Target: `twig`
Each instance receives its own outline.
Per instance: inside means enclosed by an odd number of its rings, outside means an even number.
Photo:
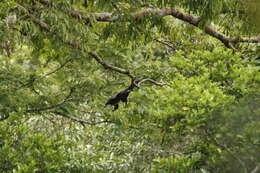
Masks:
[[[57,68],[50,72],[44,75],[38,79],[35,80],[39,80],[47,77],[48,76],[49,76],[55,73],[64,67],[70,62],[74,59],[70,58],[63,63]]]
[[[28,82],[24,84],[21,85],[21,87],[20,85],[18,89],[28,86],[32,84],[36,81],[38,81],[42,79],[46,78],[46,77],[51,75],[62,69],[62,68],[66,66],[66,64],[67,64],[74,59],[71,58],[69,59],[63,63],[57,68],[50,72],[38,78],[33,78],[35,79],[31,80]]]
[[[170,44],[166,42],[155,38],[154,40],[157,42],[162,44],[165,45],[173,50],[177,50],[178,49],[174,47]]]
[[[58,107],[67,102],[71,96],[73,91],[74,91],[74,88],[70,88],[70,92],[69,93],[64,100],[56,104],[49,106],[40,108],[30,109],[25,112],[25,113],[29,113],[40,112],[53,109]]]
[[[93,126],[94,125],[105,123],[113,123],[112,121],[104,120],[105,121],[91,122],[81,119],[78,118],[64,113],[56,111],[52,111],[51,113],[53,113],[57,115],[59,115],[66,118],[70,119],[79,123],[83,125],[84,127],[86,123],[86,125],[91,125]]]

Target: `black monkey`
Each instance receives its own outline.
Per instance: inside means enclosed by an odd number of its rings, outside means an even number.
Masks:
[[[113,97],[109,98],[107,102],[106,101],[105,106],[110,104],[114,106],[114,110],[113,111],[117,110],[119,107],[119,102],[121,101],[125,103],[126,106],[128,102],[128,100],[127,100],[130,93],[131,92],[133,91],[135,87],[139,88],[138,85],[138,83],[142,80],[135,80],[133,81],[132,81],[131,85]]]
[[[112,97],[109,99],[108,100],[105,104],[105,106],[111,104],[109,105],[113,105],[114,107],[114,111],[118,109],[119,107],[119,102],[121,101],[125,103],[127,106],[127,101],[128,101],[127,99],[129,95],[132,90],[129,86],[128,88],[118,93],[116,96]]]
[[[114,110],[113,111],[117,110],[119,107],[119,103],[120,101],[125,103],[126,106],[128,102],[127,98],[128,99],[129,94],[133,91],[135,87],[138,88],[139,88],[139,85],[138,84],[144,79],[139,79],[141,80],[133,80],[130,86],[125,89],[122,91],[121,91],[113,97],[109,98],[105,104],[106,107],[106,105],[110,105],[114,106]]]

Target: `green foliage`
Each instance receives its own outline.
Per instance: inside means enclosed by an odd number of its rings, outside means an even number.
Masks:
[[[0,172],[8,173],[55,172],[167,172],[252,172],[259,163],[259,130],[259,88],[260,81],[258,57],[259,53],[259,45],[253,44],[235,46],[236,53],[227,48],[218,40],[212,38],[200,31],[206,24],[210,24],[229,36],[249,36],[258,32],[255,28],[256,23],[252,22],[251,17],[257,15],[257,10],[250,13],[251,5],[246,2],[217,0],[213,1],[191,0],[129,0],[125,1],[89,0],[40,0],[5,0],[0,3]],[[121,74],[108,68],[104,69],[102,64],[87,54],[92,50],[107,64],[128,70],[139,79],[147,78],[166,84],[162,87],[145,82],[129,94],[129,102],[127,106],[120,103],[118,111],[113,111],[111,106],[104,107],[105,102],[111,97],[129,86],[131,81],[127,75]],[[136,19],[131,15],[149,8],[178,8],[182,11],[201,17],[200,29],[169,16],[163,18],[153,13]],[[104,22],[96,20],[95,15],[111,15],[120,21]],[[246,55],[244,60],[239,51]],[[246,13],[240,12],[247,9]],[[248,27],[251,21],[252,27]]]
[[[1,172],[60,172],[60,171],[64,172],[69,171],[71,165],[67,165],[70,159],[69,153],[67,152],[72,146],[69,141],[65,141],[64,137],[62,135],[56,134],[57,136],[53,137],[49,137],[39,132],[31,133],[31,128],[27,125],[19,124],[24,121],[18,116],[22,115],[12,114],[7,123],[2,123],[1,126],[0,139],[2,144],[0,150],[1,156],[0,163],[0,168]]]

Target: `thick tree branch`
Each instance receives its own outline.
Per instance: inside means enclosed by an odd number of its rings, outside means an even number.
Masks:
[[[100,64],[106,69],[110,69],[119,73],[125,74],[125,75],[129,76],[132,80],[133,81],[137,78],[134,76],[128,71],[124,69],[114,66],[110,65],[106,63],[94,52],[91,51],[87,53],[91,56]],[[35,16],[31,14],[22,6],[18,4],[17,6],[25,12],[32,20],[34,22],[40,26],[43,29],[47,31],[52,33],[51,28],[49,25],[36,18]],[[64,43],[74,48],[81,50],[81,48],[78,44],[71,42],[62,40]],[[156,85],[161,85],[159,86],[163,85],[150,79],[147,79],[143,82],[147,81]],[[58,69],[58,70],[67,64],[70,60],[68,61],[67,61],[62,65]],[[54,72],[50,72],[50,74],[51,74],[57,71],[57,70],[54,70]],[[54,33],[54,34],[58,35],[55,33]],[[48,73],[47,75],[49,75]]]
[[[191,15],[187,13],[185,13],[178,9],[163,9],[159,10],[155,9],[148,9],[150,10],[146,10],[142,11],[132,14],[134,18],[137,18],[142,17],[146,15],[153,14],[158,15],[162,17],[167,16],[172,16],[176,18],[186,22],[194,26],[199,27],[201,20],[201,18],[196,16]],[[209,35],[221,41],[226,47],[230,48],[229,44],[232,43],[246,42],[249,43],[259,43],[260,41],[260,35],[256,37],[250,38],[235,38],[226,36],[222,33],[218,31],[211,26],[210,25],[206,25],[204,31]]]
[[[196,16],[183,12],[179,9],[173,9],[169,8],[161,9],[153,9],[149,8],[149,9],[139,11],[131,14],[134,20],[143,17],[151,15],[155,15],[163,17],[168,16],[172,16],[178,19],[188,23],[198,28],[201,22],[201,17]],[[256,37],[249,38],[229,37],[218,31],[210,25],[206,25],[204,29],[204,32],[213,37],[221,41],[226,47],[231,48],[230,44],[243,43],[260,43],[260,35]],[[104,22],[113,22],[124,21],[121,17],[112,13],[107,12],[99,13],[92,13],[87,15],[87,14],[82,12],[78,10],[71,10],[60,9],[64,12],[75,18],[82,19],[88,22],[90,21],[90,17],[88,16],[92,16],[97,20],[95,21]],[[39,1],[47,6],[48,2],[44,0]],[[126,19],[125,21],[129,20],[130,19]],[[45,27],[44,24],[43,27]]]
[[[90,51],[91,52],[86,52],[91,56],[100,64],[106,69],[109,69],[115,71],[119,73],[124,74],[131,78],[132,81],[130,86],[128,87],[124,90],[118,93],[116,97],[111,99],[116,102],[115,103],[118,108],[118,101],[122,101],[127,103],[127,98],[130,93],[135,87],[139,88],[139,84],[140,84],[144,82],[149,82],[155,85],[162,86],[165,84],[160,83],[148,78],[147,79],[137,80],[135,76],[133,75],[127,70],[114,66],[110,65],[106,63],[94,52]],[[57,37],[61,39],[62,42],[68,45],[73,48],[80,49],[78,50],[82,51],[82,47],[77,44],[73,42],[69,41],[64,41],[58,34],[51,30],[51,27],[47,24],[38,19],[33,15],[25,8],[22,6],[18,4],[18,8],[27,14],[32,20],[34,22],[39,25],[42,29],[57,36]],[[27,111],[28,113],[35,112],[39,112],[53,109],[58,107],[67,101],[67,99],[66,99],[60,103],[50,106],[42,108],[38,108],[29,110]],[[52,73],[53,72],[49,73],[52,74]],[[62,65],[61,68],[63,67]],[[123,93],[123,98],[122,96]],[[109,102],[110,98],[108,101]],[[111,103],[106,103],[109,104]]]

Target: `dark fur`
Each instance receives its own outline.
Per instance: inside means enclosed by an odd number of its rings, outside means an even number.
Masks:
[[[114,106],[114,110],[113,111],[117,110],[119,107],[119,103],[120,101],[125,103],[126,106],[128,102],[128,98],[129,94],[134,90],[135,87],[139,88],[138,87],[136,84],[137,84],[142,80],[140,79],[141,80],[136,80],[132,82],[130,86],[125,89],[117,94],[113,97],[109,98],[105,104],[106,107],[106,105],[110,105]]]
[[[119,102],[121,101],[125,103],[127,105],[128,100],[127,100],[129,95],[132,90],[131,90],[128,88],[120,92],[115,96],[109,99],[108,100],[105,105],[105,106],[108,105],[113,105],[114,107],[114,111],[118,109],[119,107]]]
[[[128,97],[130,93],[134,90],[135,87],[137,87],[136,84],[133,83],[137,83],[141,81],[142,80],[137,80],[132,83],[131,84],[131,85],[124,90],[120,92],[116,95],[113,97],[109,98],[105,105],[106,107],[106,105],[110,105],[114,106],[114,110],[113,111],[117,110],[119,107],[119,103],[120,101],[125,103],[126,106],[128,102]]]

